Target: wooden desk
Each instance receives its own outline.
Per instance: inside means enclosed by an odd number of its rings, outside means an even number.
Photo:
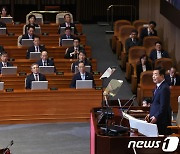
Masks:
[[[85,121],[89,121],[90,115],[90,109],[94,106],[99,106],[101,102],[101,90],[87,89],[83,90],[79,90],[67,88],[65,89],[61,89],[52,91],[48,90],[38,90],[34,91],[30,90],[16,90],[13,92],[0,92],[0,109],[1,107],[0,114],[0,124],[26,123],[55,122],[70,122]]]
[[[164,142],[165,137],[148,137],[134,133],[131,132],[119,135],[120,136],[109,136],[103,135],[99,125],[98,126],[97,119],[98,115],[97,110],[101,109],[99,108],[93,108],[91,111],[91,132],[90,136],[91,138],[90,149],[90,153],[93,154],[131,154],[135,153],[131,144],[129,149],[128,146],[130,141],[140,142],[138,141],[141,141],[140,145],[139,143],[138,145],[142,146],[143,148],[137,148],[137,145],[136,145],[135,149],[137,154],[162,154],[166,153],[162,151],[162,145]],[[153,141],[159,141],[159,147],[157,148],[144,148],[143,146],[143,141],[149,142],[149,143]],[[114,117],[119,119],[120,121],[121,119],[120,115],[118,115],[118,112],[114,112]],[[129,124],[128,120],[124,119],[122,120],[126,120],[126,123],[121,125],[128,127],[130,125]],[[180,148],[179,148],[174,152],[171,153],[176,154],[180,152]],[[114,122],[117,124],[115,120]]]

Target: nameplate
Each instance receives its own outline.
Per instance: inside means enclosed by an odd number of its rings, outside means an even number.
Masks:
[[[50,34],[48,33],[44,33],[46,32],[42,33],[42,35],[46,36]]]
[[[54,60],[54,57],[50,57],[47,59],[51,60]]]
[[[9,58],[8,61],[15,61],[15,59],[13,58]]]
[[[98,86],[100,87],[95,87],[95,90],[102,90],[102,87]]]
[[[12,88],[8,88],[7,87],[6,92],[13,92],[15,90]]]
[[[93,71],[93,75],[100,75],[100,72],[95,71],[94,73]]]
[[[56,72],[56,75],[64,75],[64,72]]]
[[[28,74],[25,72],[19,72],[19,76],[26,76]]]
[[[50,90],[57,90],[59,89],[55,87],[51,87]]]

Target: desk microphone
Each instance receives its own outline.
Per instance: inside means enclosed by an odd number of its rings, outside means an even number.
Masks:
[[[3,154],[10,154],[10,152],[9,148],[14,144],[13,140],[5,147],[7,148],[4,148]]]
[[[122,106],[121,107],[121,103],[119,99],[118,98],[119,105],[121,108],[122,109],[124,107],[132,100],[134,101],[134,98],[136,98],[136,95],[132,95],[132,97]],[[129,104],[132,105],[132,104],[133,103]]]

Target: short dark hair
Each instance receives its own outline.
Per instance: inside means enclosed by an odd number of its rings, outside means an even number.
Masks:
[[[155,21],[151,21],[150,20],[149,25],[152,24],[156,27],[156,22]]]
[[[41,39],[40,38],[40,37],[36,35],[35,34],[34,39],[37,38]]]
[[[135,29],[134,29],[130,32],[132,33],[136,33],[136,35],[138,35],[138,31]]]
[[[28,20],[33,17],[34,17],[35,21],[36,20],[36,16],[32,14],[28,16]]]
[[[4,50],[1,54],[1,56],[3,55],[7,55],[9,54],[5,51]]]
[[[78,66],[79,68],[79,64],[82,63],[83,63],[85,67],[85,63],[82,61],[81,60],[78,64]]]
[[[147,60],[148,58],[146,54],[142,54],[144,55],[140,56],[140,59],[139,59],[141,63],[141,59],[145,57],[146,57]]]
[[[2,6],[1,9],[1,13],[4,8],[7,13],[8,11],[8,10],[6,6]]]
[[[35,30],[35,26],[30,25],[27,27],[27,31],[28,30],[31,28]]]
[[[70,30],[72,30],[71,27],[67,27],[66,26],[65,31],[68,30],[72,31]]]
[[[162,45],[162,42],[161,41],[157,41],[156,40],[155,45],[158,44]]]
[[[75,37],[74,40],[78,40],[80,43],[80,38],[79,37]]]
[[[67,15],[70,16],[70,17],[72,16],[68,13],[64,15],[64,19]]]
[[[86,56],[86,52],[84,50],[81,50],[80,49],[79,54],[82,53]]]
[[[166,70],[162,67],[157,67],[153,70],[159,70],[159,74],[165,76]]]

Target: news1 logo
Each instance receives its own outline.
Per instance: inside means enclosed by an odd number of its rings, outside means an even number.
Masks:
[[[132,147],[135,154],[136,154],[136,152],[135,148],[154,148],[156,149],[160,147],[161,141],[130,141],[128,144],[128,148],[131,148]],[[172,152],[176,150],[178,146],[179,142],[179,138],[177,137],[166,137],[163,142],[162,145],[162,151],[167,152]]]

